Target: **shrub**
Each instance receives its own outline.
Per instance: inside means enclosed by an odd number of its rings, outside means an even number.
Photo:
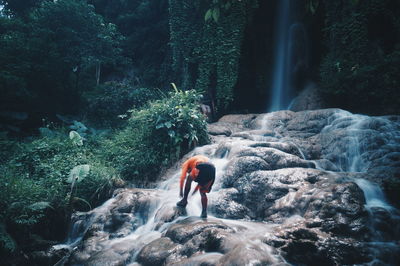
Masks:
[[[106,159],[110,161],[119,171],[122,177],[139,182],[153,181],[162,168],[167,166],[176,159],[191,148],[197,145],[206,143],[208,140],[205,117],[201,114],[198,108],[198,103],[200,96],[196,91],[176,91],[165,98],[152,102],[144,108],[141,109],[131,110],[131,116],[128,122],[127,128],[117,134],[114,139],[108,141],[105,146],[106,152]]]
[[[19,143],[3,139],[0,142],[10,149],[0,149],[1,160],[0,205],[0,254],[9,254],[25,245],[32,245],[31,235],[37,234],[48,239],[62,238],[65,231],[68,215],[73,210],[86,211],[97,206],[110,196],[113,189],[124,184],[119,176],[132,180],[137,184],[153,181],[163,168],[169,165],[190,148],[208,141],[205,118],[198,109],[199,94],[193,91],[177,91],[166,97],[149,103],[146,107],[132,110],[126,127],[106,136],[90,135],[83,137],[76,130],[73,134],[68,130],[48,130],[52,133],[30,141]]]
[[[70,210],[87,210],[100,204],[109,197],[114,184],[114,180],[118,179],[115,170],[104,165],[93,153],[93,144],[97,139],[89,141],[84,141],[82,146],[78,146],[69,138],[68,133],[61,131],[49,137],[42,137],[30,142],[10,145],[15,149],[9,154],[13,154],[0,168],[2,174],[0,185],[0,224],[3,228],[0,232],[0,253],[9,253],[16,249],[14,243],[21,245],[29,244],[29,236],[33,234],[45,235],[51,239],[62,238]],[[87,164],[91,166],[89,172],[82,182],[71,191],[71,186],[67,181],[69,174],[74,167],[82,164]],[[60,227],[60,223],[53,220],[61,221],[65,225]]]
[[[140,88],[136,88],[129,82],[108,82],[96,89],[91,95],[87,94],[86,99],[88,103],[86,107],[86,112],[88,117],[95,125],[102,126],[117,126],[121,124],[122,120],[118,116],[126,113],[130,108],[139,108],[145,105],[148,101],[157,99],[161,97],[160,91],[154,89]]]

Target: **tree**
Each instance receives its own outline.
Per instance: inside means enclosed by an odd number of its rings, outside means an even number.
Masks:
[[[0,92],[6,91],[12,93],[18,91],[26,94],[10,95],[11,99],[15,95],[15,101],[10,103],[9,98],[4,100],[8,109],[20,108],[22,104],[18,106],[16,102],[29,103],[28,108],[44,113],[69,112],[79,107],[79,100],[83,90],[93,87],[99,81],[101,65],[116,65],[125,60],[121,55],[120,43],[123,38],[117,31],[115,26],[110,23],[104,23],[102,17],[94,12],[94,7],[81,0],[43,1],[39,7],[32,9],[29,14],[23,21],[17,16],[3,17],[0,22],[0,44],[2,48],[0,52],[0,63],[3,67],[0,71]]]

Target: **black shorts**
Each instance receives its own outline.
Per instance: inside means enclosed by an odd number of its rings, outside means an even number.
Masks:
[[[215,180],[216,170],[213,164],[209,163],[199,163],[196,167],[199,171],[199,173],[194,181],[198,183],[200,187],[200,192],[206,193],[210,192],[213,184]]]

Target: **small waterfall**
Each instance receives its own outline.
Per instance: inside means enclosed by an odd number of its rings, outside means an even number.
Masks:
[[[363,132],[365,132],[365,125],[367,125],[371,119],[370,117],[362,115],[355,115],[345,111],[341,111],[336,113],[330,120],[328,125],[322,130],[329,134],[334,134],[341,131],[345,133],[344,137],[346,145],[345,149],[343,153],[344,157],[341,158],[339,168],[343,171],[358,173],[363,173],[367,172],[369,165],[363,160],[364,148],[362,144],[362,140]],[[354,181],[360,188],[363,191],[366,202],[365,206],[369,210],[373,207],[380,207],[389,211],[393,208],[386,200],[383,192],[379,186],[363,178],[355,178]]]
[[[354,180],[357,185],[363,190],[366,201],[366,205],[367,209],[369,209],[373,207],[378,207],[383,208],[387,210],[391,210],[392,208],[386,201],[384,194],[380,187],[376,185],[365,179],[359,178],[357,178]]]
[[[271,101],[269,107],[269,112],[288,109],[294,97],[294,91],[295,83],[299,83],[295,79],[304,79],[305,73],[308,67],[308,46],[307,42],[306,31],[303,24],[298,22],[294,22],[294,9],[295,3],[290,0],[279,0],[277,17],[276,21],[275,38],[275,50],[274,67],[272,81]],[[296,84],[298,86],[304,86],[300,84]]]

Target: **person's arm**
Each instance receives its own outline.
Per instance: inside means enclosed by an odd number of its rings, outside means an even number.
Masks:
[[[189,168],[189,164],[190,162],[188,159],[182,166],[182,170],[180,178],[180,196],[183,197],[183,190],[184,182]]]

